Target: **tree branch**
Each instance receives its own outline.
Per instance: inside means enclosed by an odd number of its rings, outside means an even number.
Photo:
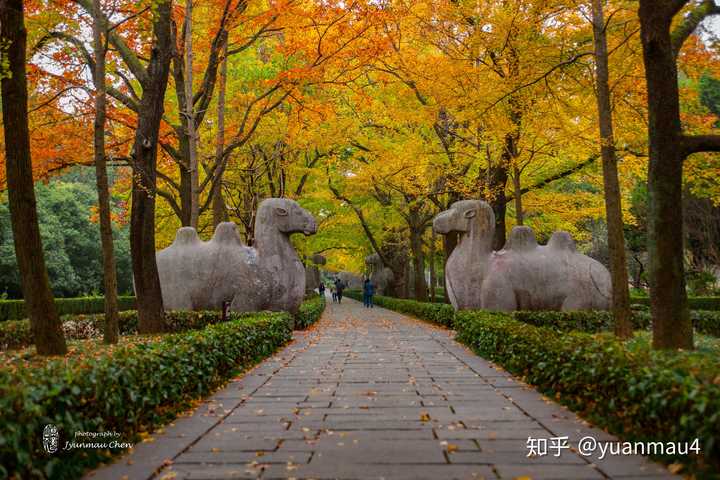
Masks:
[[[601,156],[598,154],[594,154],[584,161],[566,170],[560,172],[544,179],[534,184],[520,190],[521,195],[530,192],[530,191],[540,189],[553,182],[569,176],[579,171],[596,161]],[[506,203],[512,202],[515,198],[515,193],[512,195],[506,197]]]
[[[714,0],[703,0],[700,4],[690,11],[685,17],[680,24],[675,27],[671,34],[671,39],[674,57],[677,57],[684,43],[693,33],[704,19],[711,16],[720,14],[720,6],[716,5]]]
[[[342,195],[337,188],[333,186],[328,171],[328,185],[330,190],[337,199],[346,203],[352,208],[361,224],[364,231],[374,250],[385,265],[390,265],[380,249],[375,237],[369,227],[369,226],[361,209],[354,204],[350,199]]]
[[[683,148],[686,156],[694,153],[709,152],[720,152],[720,135],[684,135],[682,138]]]

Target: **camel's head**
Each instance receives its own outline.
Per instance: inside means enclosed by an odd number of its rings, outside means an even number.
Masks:
[[[313,216],[296,202],[292,200],[284,198],[271,198],[263,201],[258,208],[257,217],[257,221],[274,227],[280,232],[289,235],[293,233],[302,233],[306,235],[314,235],[317,231],[317,225]]]
[[[495,219],[494,214],[490,206],[485,202],[481,200],[464,200],[453,203],[451,208],[437,215],[433,222],[433,230],[439,234],[446,235],[452,232],[467,233],[472,232],[480,234],[487,233],[491,235],[494,231],[495,225]]]

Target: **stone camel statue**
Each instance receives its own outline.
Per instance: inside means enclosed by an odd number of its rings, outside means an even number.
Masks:
[[[263,200],[258,209],[255,226],[256,248],[248,247],[242,243],[235,224],[231,222],[225,222],[218,225],[211,241],[203,242],[193,227],[180,227],[173,243],[156,254],[164,306],[171,310],[220,310],[224,302],[230,302],[230,309],[236,311],[284,310],[294,312],[298,309],[304,297],[305,281],[305,270],[290,241],[290,235],[299,232],[309,235],[314,234],[317,228],[314,218],[293,200],[279,198]]]
[[[385,266],[380,256],[376,253],[374,253],[365,257],[365,263],[369,271],[369,277],[376,289],[376,293],[379,295],[383,295],[388,287],[392,282],[394,278],[394,275],[391,269]]]
[[[305,289],[305,293],[308,294],[314,292],[319,286],[322,280],[321,279],[320,266],[325,265],[327,261],[323,255],[318,254],[314,254],[308,258],[305,258],[306,263],[305,268],[305,276],[306,280]]]
[[[546,246],[537,245],[533,230],[528,227],[515,227],[502,250],[493,252],[492,243],[495,226],[495,217],[492,209],[486,202],[479,200],[465,200],[454,203],[451,208],[437,215],[433,222],[433,228],[436,233],[445,235],[451,232],[459,232],[459,242],[447,262],[445,270],[446,286],[450,300],[455,309],[480,309],[503,311],[526,310],[606,310],[610,307],[611,281],[609,272],[601,263],[576,251],[575,243],[567,232],[555,232]]]

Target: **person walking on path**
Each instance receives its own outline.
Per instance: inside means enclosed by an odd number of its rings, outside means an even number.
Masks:
[[[366,308],[373,308],[373,297],[375,290],[374,285],[369,278],[364,281],[363,290],[363,303]]]
[[[331,283],[330,287],[333,304],[334,303],[337,301],[337,294],[336,290],[335,283]]]
[[[342,281],[343,280],[338,279],[335,284],[335,286],[337,298],[338,303],[341,303],[342,299],[342,294],[345,287]]]
[[[321,297],[324,297],[325,295],[325,286],[323,282],[320,282],[318,289],[318,291]]]

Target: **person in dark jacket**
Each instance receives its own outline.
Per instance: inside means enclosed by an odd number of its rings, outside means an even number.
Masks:
[[[325,286],[323,282],[321,282],[318,288],[319,295],[322,297],[325,297],[325,290],[326,290]]]
[[[342,280],[338,279],[335,284],[335,287],[337,298],[338,303],[341,303],[342,299],[343,289],[344,291],[345,286]]]
[[[373,283],[369,279],[365,279],[363,287],[363,303],[366,308],[373,308],[373,296],[375,292],[375,288]]]

